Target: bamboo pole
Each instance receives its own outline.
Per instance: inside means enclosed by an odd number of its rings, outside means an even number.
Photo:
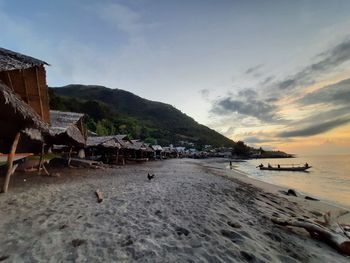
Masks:
[[[2,191],[4,193],[6,193],[8,189],[8,187],[10,180],[11,175],[14,173],[13,166],[13,161],[14,157],[17,147],[20,137],[20,132],[17,132],[17,133],[13,142],[10,153],[8,154],[7,163],[7,171],[5,180]]]
[[[67,165],[69,167],[71,162],[71,158],[72,150],[73,147],[70,147],[69,156],[68,162]]]
[[[41,151],[39,164],[38,169],[38,173],[40,176],[41,172],[41,169],[43,165],[43,161],[44,149],[44,143],[42,143],[42,147]]]

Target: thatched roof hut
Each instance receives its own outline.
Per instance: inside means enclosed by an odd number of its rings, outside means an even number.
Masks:
[[[162,152],[163,150],[162,146],[158,145],[153,145],[151,146],[154,151],[157,151]]]
[[[22,136],[21,141],[29,139],[30,142],[43,140],[41,132],[48,132],[48,124],[44,122],[40,116],[5,84],[0,79],[0,150],[8,153],[7,158],[7,168],[6,177],[2,188],[2,192],[7,192],[11,176],[14,172],[17,166],[13,166],[13,162],[21,136],[21,134],[27,136]],[[25,143],[24,145],[26,149],[37,148],[34,143],[32,146]]]
[[[45,65],[49,64],[44,61],[2,48],[0,48],[0,79],[11,89],[22,98],[22,100],[32,107],[44,121],[50,123],[49,101],[45,67]]]
[[[86,133],[84,127],[83,120],[85,115],[81,113],[68,112],[56,111],[50,111],[51,119],[50,136],[48,140],[50,144],[64,145],[82,147],[86,144]]]
[[[0,80],[0,137],[5,143],[9,144],[13,139],[15,135],[19,131],[26,135],[31,139],[38,140],[42,140],[42,132],[48,132],[48,124],[44,122],[38,114],[16,94],[6,85]]]
[[[86,145],[87,147],[106,148],[118,149],[121,148],[121,144],[118,141],[115,136],[94,136],[92,137],[88,137],[87,140]]]

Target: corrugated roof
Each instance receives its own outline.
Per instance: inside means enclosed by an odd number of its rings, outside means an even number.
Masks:
[[[9,50],[2,48],[0,48],[0,71],[7,71],[19,69],[25,69],[36,66],[45,65],[50,65],[44,61],[28,56]]]

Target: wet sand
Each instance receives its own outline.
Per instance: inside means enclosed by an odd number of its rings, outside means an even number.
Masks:
[[[234,172],[223,169],[212,160],[174,159],[100,170],[66,169],[59,171],[61,177],[47,177],[17,173],[11,184],[9,193],[0,195],[0,258],[5,262],[129,262],[137,261],[144,262],[349,262],[349,259],[328,246],[312,239],[305,232],[275,226],[270,219],[274,215],[296,216],[308,218],[314,218],[327,207],[296,198],[285,197],[278,193],[279,188],[258,182]],[[95,189],[100,189],[104,195],[103,203],[98,203],[95,194]],[[147,172],[155,174],[155,178],[149,182],[147,178]]]

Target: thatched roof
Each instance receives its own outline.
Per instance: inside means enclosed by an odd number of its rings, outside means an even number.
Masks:
[[[84,117],[84,114],[71,112],[54,111],[50,111],[51,118],[51,122],[50,133],[51,137],[49,140],[54,144],[62,145],[83,146],[86,144],[85,139],[82,133],[77,126],[79,121]]]
[[[139,150],[149,152],[154,152],[154,150],[142,141],[138,140],[132,140],[127,146],[128,149]]]
[[[163,148],[159,145],[153,145],[151,146],[153,150],[158,151],[163,151]]]
[[[41,139],[41,132],[48,132],[49,128],[48,124],[44,122],[38,114],[16,94],[7,86],[0,80],[0,138],[13,138],[15,134],[19,131],[21,131],[28,135],[33,139]]]
[[[123,135],[117,134],[116,135],[102,136],[97,136],[102,138],[104,139],[102,140],[114,140],[119,144],[120,148],[126,149],[130,149],[130,147],[129,146],[133,143],[129,140],[127,135]],[[91,136],[91,138],[96,137],[96,136]]]
[[[25,69],[36,66],[45,65],[49,65],[45,61],[41,61],[41,60],[12,51],[2,48],[0,48],[0,71],[7,71],[19,69]]]
[[[86,142],[87,147],[95,147],[112,148],[121,148],[121,146],[117,139],[115,137],[111,136],[94,136],[92,137],[88,137],[87,140],[87,144]]]

